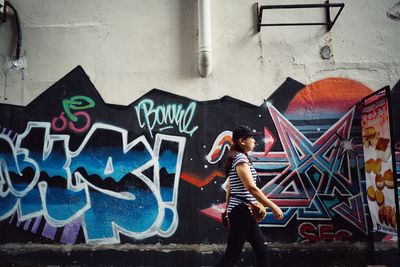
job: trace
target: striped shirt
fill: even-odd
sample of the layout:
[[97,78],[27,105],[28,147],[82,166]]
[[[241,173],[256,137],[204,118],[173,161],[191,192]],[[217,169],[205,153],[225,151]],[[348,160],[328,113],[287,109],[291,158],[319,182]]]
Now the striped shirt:
[[233,157],[232,165],[228,173],[229,174],[230,190],[231,195],[229,200],[227,212],[230,213],[234,207],[244,202],[244,201],[235,197],[235,195],[239,196],[246,199],[251,202],[256,203],[257,201],[250,192],[246,189],[239,176],[236,170],[236,166],[240,163],[245,163],[249,165],[252,176],[255,183],[257,178],[257,173],[249,160],[245,154],[237,152]]

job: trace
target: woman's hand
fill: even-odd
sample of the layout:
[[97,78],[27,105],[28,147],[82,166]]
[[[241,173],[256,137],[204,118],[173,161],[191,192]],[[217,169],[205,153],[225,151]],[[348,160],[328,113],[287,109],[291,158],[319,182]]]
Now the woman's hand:
[[275,206],[273,210],[272,208],[272,211],[274,215],[275,219],[280,220],[284,218],[284,216],[282,211],[277,205],[276,208]]

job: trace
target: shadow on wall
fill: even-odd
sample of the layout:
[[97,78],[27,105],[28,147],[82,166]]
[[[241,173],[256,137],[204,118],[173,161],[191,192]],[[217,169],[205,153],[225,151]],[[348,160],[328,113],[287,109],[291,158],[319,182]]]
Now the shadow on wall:
[[179,67],[178,65],[179,73],[183,79],[191,78],[200,76],[198,69],[198,28],[197,1],[189,1],[181,0],[179,6],[180,11],[178,17],[177,17],[180,30],[179,31],[179,44],[176,48],[179,52]]

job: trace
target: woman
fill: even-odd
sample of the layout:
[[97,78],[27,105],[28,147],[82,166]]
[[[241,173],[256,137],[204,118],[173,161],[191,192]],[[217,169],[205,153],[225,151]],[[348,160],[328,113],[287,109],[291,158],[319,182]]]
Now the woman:
[[233,266],[240,258],[242,250],[246,240],[250,243],[256,255],[257,266],[268,266],[268,254],[266,241],[258,225],[253,219],[247,204],[249,201],[254,203],[259,202],[265,206],[270,208],[276,219],[283,219],[283,214],[281,209],[264,195],[264,194],[256,185],[257,174],[249,159],[249,153],[255,148],[255,141],[254,136],[261,134],[254,132],[247,126],[240,126],[233,131],[233,144],[230,149],[225,165],[225,173],[228,178],[227,193],[227,208],[225,212],[229,219],[229,228],[227,246],[224,256],[217,265],[218,267],[227,266]]

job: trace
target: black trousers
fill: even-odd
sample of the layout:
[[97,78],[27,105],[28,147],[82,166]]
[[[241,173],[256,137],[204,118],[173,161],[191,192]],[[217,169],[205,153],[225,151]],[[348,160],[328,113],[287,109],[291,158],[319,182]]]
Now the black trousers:
[[227,246],[225,253],[221,260],[218,262],[217,267],[233,266],[240,259],[243,248],[246,241],[250,243],[255,253],[257,262],[257,266],[262,267],[268,266],[268,250],[266,241],[257,223],[252,219],[251,214],[246,204],[243,203],[233,208],[229,215],[229,228]]

